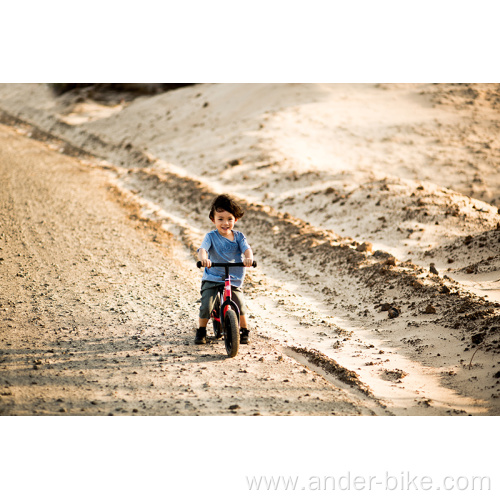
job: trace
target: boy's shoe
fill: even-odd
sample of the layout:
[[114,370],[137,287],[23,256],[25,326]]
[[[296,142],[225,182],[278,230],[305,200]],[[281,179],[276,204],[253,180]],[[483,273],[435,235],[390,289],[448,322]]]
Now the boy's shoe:
[[206,344],[207,341],[206,336],[207,335],[206,328],[201,327],[197,329],[195,339],[195,344]]
[[245,328],[241,328],[243,329],[240,329],[240,344],[249,344],[249,330]]

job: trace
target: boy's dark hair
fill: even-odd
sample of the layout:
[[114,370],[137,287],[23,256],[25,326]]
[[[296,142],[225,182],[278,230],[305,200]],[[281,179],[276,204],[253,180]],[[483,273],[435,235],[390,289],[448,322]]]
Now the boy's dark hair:
[[209,214],[209,218],[214,222],[215,212],[226,211],[232,214],[236,219],[240,219],[244,215],[244,211],[240,205],[233,199],[229,195],[223,194],[218,196],[213,200]]

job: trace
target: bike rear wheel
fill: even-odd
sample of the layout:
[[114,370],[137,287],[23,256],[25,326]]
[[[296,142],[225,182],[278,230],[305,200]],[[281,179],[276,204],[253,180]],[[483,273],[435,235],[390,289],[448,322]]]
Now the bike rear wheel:
[[220,302],[219,297],[217,297],[214,304],[214,309],[211,316],[212,320],[212,325],[214,334],[217,340],[218,339],[222,338],[222,332],[221,323],[219,318],[219,314]]
[[224,320],[225,340],[225,345],[227,353],[229,357],[235,357],[238,351],[239,345],[239,327],[238,320],[235,310],[230,309],[226,312]]

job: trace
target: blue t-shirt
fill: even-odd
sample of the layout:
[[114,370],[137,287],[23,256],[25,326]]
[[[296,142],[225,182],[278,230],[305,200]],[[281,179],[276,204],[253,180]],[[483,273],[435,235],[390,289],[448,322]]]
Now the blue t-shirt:
[[[205,235],[200,248],[207,250],[209,261],[217,263],[232,263],[243,262],[243,254],[250,247],[243,233],[233,230],[233,234],[234,240],[232,241],[221,235],[217,230],[213,230]],[[225,278],[225,269],[222,267],[213,267],[209,268],[205,268],[202,280],[216,282],[224,282]],[[233,286],[241,287],[243,282],[246,270],[244,267],[229,268],[230,272],[231,282]]]

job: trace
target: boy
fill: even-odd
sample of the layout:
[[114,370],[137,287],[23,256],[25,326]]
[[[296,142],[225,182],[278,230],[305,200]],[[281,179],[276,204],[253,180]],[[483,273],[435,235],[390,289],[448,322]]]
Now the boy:
[[[205,269],[202,279],[201,292],[201,303],[199,315],[199,325],[195,338],[195,344],[206,344],[206,329],[217,294],[217,288],[225,282],[224,268],[216,267],[211,268],[211,261],[218,262],[242,262],[246,268],[252,266],[253,260],[253,253],[244,235],[240,232],[233,229],[235,224],[245,213],[240,205],[227,195],[223,194],[216,197],[212,203],[209,215],[210,220],[214,223],[215,229],[206,234],[198,251],[198,257]],[[247,324],[245,303],[241,289],[245,274],[245,267],[236,267],[231,269],[232,295],[240,310],[240,344],[249,344],[249,333]]]

